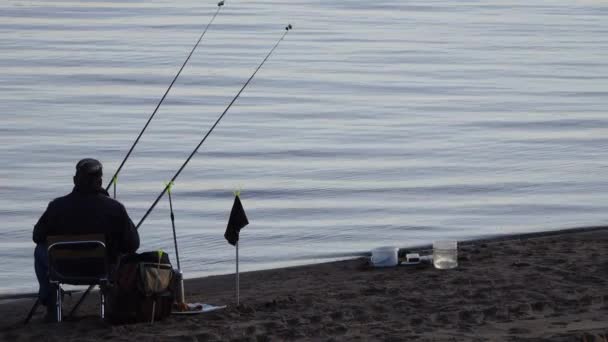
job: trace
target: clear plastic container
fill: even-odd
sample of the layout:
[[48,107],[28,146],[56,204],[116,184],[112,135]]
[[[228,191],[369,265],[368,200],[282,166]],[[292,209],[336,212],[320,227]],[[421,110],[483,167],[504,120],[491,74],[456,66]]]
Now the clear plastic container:
[[458,267],[457,245],[457,241],[449,240],[443,240],[441,241],[435,241],[433,244],[433,263],[435,268],[440,269],[450,269]]

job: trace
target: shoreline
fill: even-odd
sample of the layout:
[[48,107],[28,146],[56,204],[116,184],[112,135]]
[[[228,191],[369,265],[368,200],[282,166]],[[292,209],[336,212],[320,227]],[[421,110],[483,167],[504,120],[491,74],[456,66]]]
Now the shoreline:
[[[364,258],[241,273],[241,306],[234,306],[234,274],[220,275],[186,280],[186,301],[229,306],[225,309],[195,316],[172,316],[153,325],[143,323],[111,327],[97,317],[98,306],[96,294],[89,297],[74,320],[58,324],[44,324],[41,311],[26,327],[21,324],[34,300],[25,299],[0,305],[0,340],[93,341],[115,340],[194,341],[365,341],[369,340],[466,341],[492,340],[543,341],[604,341],[608,332],[608,226],[556,232],[527,234],[526,238],[462,243],[459,249],[459,266],[451,270],[438,270],[429,265],[372,268]],[[66,297],[66,307],[70,308],[79,296]]]
[[[467,240],[458,240],[458,247],[464,247],[483,243],[488,244],[525,239],[532,239],[571,234],[599,231],[608,229],[608,226],[598,225],[596,226],[586,226],[580,227],[522,233],[483,236]],[[368,257],[372,254],[369,252],[359,252],[336,254],[335,258],[339,260],[333,260],[317,263],[313,263],[291,266],[264,269],[242,272],[240,274],[286,269],[297,267],[304,267],[349,260],[364,257]],[[16,293],[0,293],[0,305],[8,301],[37,298],[37,292],[18,292]],[[399,258],[405,257],[406,252],[424,252],[432,251],[432,244],[424,244],[422,245],[416,245],[408,247],[399,247]],[[221,274],[207,275],[199,277],[188,278],[184,281],[194,281],[211,277],[227,276],[234,275],[234,273],[223,273]],[[77,294],[85,291],[84,290],[69,290],[65,292]],[[333,257],[328,257],[328,259],[333,259]]]

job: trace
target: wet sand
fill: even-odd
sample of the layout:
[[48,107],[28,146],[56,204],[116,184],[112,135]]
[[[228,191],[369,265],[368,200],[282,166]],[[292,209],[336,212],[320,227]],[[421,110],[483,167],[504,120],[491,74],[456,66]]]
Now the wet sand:
[[[27,327],[21,324],[34,300],[19,300],[0,305],[0,340],[75,341],[384,341],[608,341],[608,228],[577,230],[547,236],[535,235],[513,239],[469,242],[460,245],[458,269],[438,270],[429,265],[372,268],[366,258],[298,267],[245,273],[241,275],[241,307],[234,307],[234,275],[194,279],[186,282],[187,301],[229,306],[224,310],[192,316],[174,316],[154,324],[108,325],[97,317],[96,294],[92,295],[74,320],[56,324],[43,323],[42,308]],[[71,299],[67,297],[66,310],[71,308],[76,297]]]

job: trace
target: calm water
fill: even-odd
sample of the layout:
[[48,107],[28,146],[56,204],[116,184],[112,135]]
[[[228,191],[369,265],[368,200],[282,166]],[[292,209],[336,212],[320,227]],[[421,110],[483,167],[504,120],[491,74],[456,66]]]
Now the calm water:
[[[340,255],[354,255],[381,245],[411,246],[442,237],[462,239],[485,235],[544,230],[607,223],[608,207],[607,151],[608,147],[608,1],[454,1],[416,0],[250,1],[228,0],[120,175],[118,196],[136,222],[282,33],[288,21],[294,28],[179,178],[173,193],[182,265],[188,277],[233,272],[235,250],[222,239],[235,189],[242,189],[242,199],[251,223],[241,234],[241,268],[248,270],[322,261]],[[0,257],[0,292],[28,291],[34,288],[31,229],[51,199],[69,192],[75,161],[90,156],[103,161],[107,175],[113,173],[216,8],[216,1],[175,0],[55,1],[4,0],[0,2]],[[162,248],[173,254],[168,204],[165,198],[140,229],[145,250]]]

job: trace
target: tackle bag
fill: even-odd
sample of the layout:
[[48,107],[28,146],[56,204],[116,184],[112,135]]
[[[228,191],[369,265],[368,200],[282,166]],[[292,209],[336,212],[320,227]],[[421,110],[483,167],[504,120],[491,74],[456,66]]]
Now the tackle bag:
[[113,276],[113,284],[109,287],[107,295],[107,309],[106,317],[110,323],[117,324],[144,322],[153,322],[161,320],[170,315],[176,292],[175,273],[169,259],[168,253],[160,252],[145,252],[138,254],[133,254],[123,257]]

